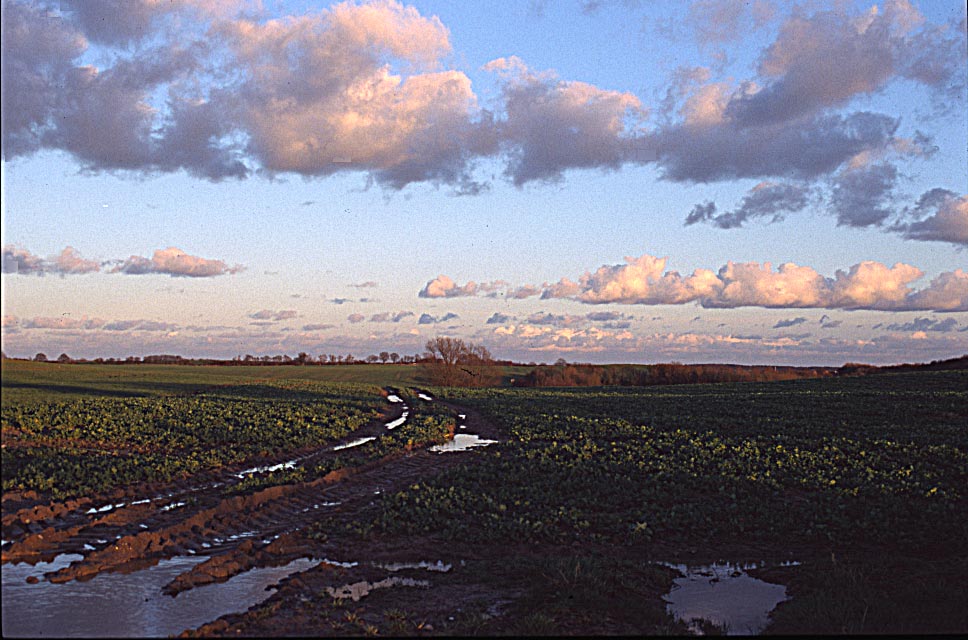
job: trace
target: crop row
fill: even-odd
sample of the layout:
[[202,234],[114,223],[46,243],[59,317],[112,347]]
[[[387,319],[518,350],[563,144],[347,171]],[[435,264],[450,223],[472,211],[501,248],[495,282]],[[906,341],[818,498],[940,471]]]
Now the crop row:
[[2,408],[3,448],[3,490],[32,489],[51,493],[56,498],[104,490],[108,488],[143,481],[170,480],[183,475],[245,461],[250,458],[282,455],[295,450],[317,446],[344,437],[373,418],[382,402],[374,388],[313,383],[264,383],[221,388],[200,395],[115,398],[98,397],[6,406]]
[[385,531],[436,533],[455,538],[548,541],[589,540],[634,542],[648,540],[785,540],[791,543],[880,542],[910,546],[947,544],[968,538],[968,383],[964,374],[914,374],[863,379],[838,386],[825,380],[759,385],[709,385],[686,390],[464,390],[450,393],[487,413],[509,433],[508,441],[481,453],[480,460],[386,498],[374,524]]

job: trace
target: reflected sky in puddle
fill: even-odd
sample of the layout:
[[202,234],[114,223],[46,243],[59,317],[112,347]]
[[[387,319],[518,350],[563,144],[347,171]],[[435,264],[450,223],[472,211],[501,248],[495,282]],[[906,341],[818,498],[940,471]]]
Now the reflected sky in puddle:
[[259,466],[244,470],[237,474],[236,474],[238,478],[243,478],[247,475],[266,472],[270,473],[284,469],[294,468],[298,460],[291,460],[289,461],[267,466]]
[[439,560],[433,563],[427,561],[413,562],[379,563],[373,563],[374,566],[393,572],[412,569],[421,569],[429,571],[445,573],[451,571],[452,565],[443,563],[443,561]]
[[389,430],[396,428],[404,424],[408,417],[409,413],[408,411],[404,411],[401,416],[401,417],[391,422],[386,424],[386,428]]
[[756,568],[754,564],[742,565],[724,563],[690,568],[683,564],[658,563],[679,570],[684,576],[676,579],[672,591],[663,597],[671,614],[688,625],[692,633],[701,634],[700,620],[706,620],[724,629],[727,635],[754,635],[759,633],[768,625],[770,612],[781,602],[787,600],[786,587],[750,577],[744,570]]
[[392,403],[402,403],[403,401],[400,397],[394,394],[391,394],[387,396],[387,400]]
[[338,599],[345,599],[349,598],[354,601],[358,601],[374,590],[398,586],[421,587],[429,587],[430,583],[425,580],[419,580],[408,578],[402,578],[394,576],[377,582],[372,583],[367,581],[362,581],[337,587],[327,587],[326,592],[332,597]]
[[5,637],[165,637],[210,622],[225,614],[243,611],[272,595],[267,588],[294,572],[303,571],[317,564],[319,560],[299,559],[281,567],[254,569],[234,577],[225,583],[208,585],[185,592],[174,598],[162,594],[161,589],[179,574],[190,569],[205,558],[184,556],[161,561],[156,566],[130,574],[107,573],[99,575],[89,581],[54,584],[44,581],[37,584],[25,583],[28,576],[42,577],[44,573],[58,570],[83,557],[76,554],[62,554],[49,563],[27,564],[4,564],[2,568],[2,632]]
[[432,446],[429,450],[440,453],[464,451],[474,447],[481,447],[496,443],[499,441],[483,439],[474,434],[456,434],[453,439],[444,444]]
[[347,443],[340,445],[335,446],[330,450],[334,451],[341,450],[353,447],[359,446],[366,443],[376,439],[376,436],[368,436],[366,437],[361,437]]

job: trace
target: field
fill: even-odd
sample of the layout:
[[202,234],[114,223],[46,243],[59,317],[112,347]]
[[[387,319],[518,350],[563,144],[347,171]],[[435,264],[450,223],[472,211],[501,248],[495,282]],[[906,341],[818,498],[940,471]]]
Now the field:
[[[199,631],[216,635],[686,634],[686,626],[668,615],[662,598],[678,575],[668,564],[759,563],[749,574],[786,587],[790,599],[777,605],[766,633],[968,633],[965,541],[968,537],[968,371],[933,371],[787,381],[633,388],[489,389],[431,388],[422,368],[392,365],[229,367],[63,365],[7,361],[3,362],[3,561],[34,561],[67,551],[85,558],[47,578],[55,583],[121,570],[190,552],[209,558],[165,588],[171,594],[297,557],[340,559],[305,572],[245,614],[230,615]],[[355,601],[331,595],[339,585],[387,579],[386,563],[439,561],[454,568],[431,575],[424,568],[404,571],[424,588],[386,588]],[[438,454],[428,449],[462,434],[462,429],[498,443],[457,454]],[[95,543],[117,535],[116,544]],[[504,381],[522,371],[505,370]]]

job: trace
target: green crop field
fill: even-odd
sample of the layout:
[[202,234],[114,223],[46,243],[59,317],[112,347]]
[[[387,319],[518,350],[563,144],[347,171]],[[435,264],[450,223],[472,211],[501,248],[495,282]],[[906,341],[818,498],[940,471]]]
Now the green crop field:
[[[280,457],[297,450],[318,447],[348,435],[376,417],[385,404],[380,387],[406,377],[398,374],[414,368],[373,365],[346,365],[348,382],[333,382],[332,367],[197,367],[162,365],[65,365],[7,360],[3,366],[2,424],[4,443],[2,458],[3,490],[35,491],[59,499],[100,492],[140,482],[170,481],[253,459]],[[406,445],[408,440],[434,442],[443,439],[443,424],[436,409],[425,407],[401,429],[362,452],[350,451],[315,471],[319,476],[338,467],[360,464]]]
[[[660,559],[695,553],[711,559],[721,553],[803,561],[783,578],[794,598],[777,609],[769,631],[807,633],[963,632],[968,629],[965,541],[968,537],[968,371],[928,371],[768,382],[667,386],[534,389],[505,386],[527,368],[502,368],[503,387],[472,389],[431,387],[421,366],[380,365],[247,367],[59,364],[7,361],[3,362],[3,492],[33,490],[55,501],[148,481],[173,481],[253,460],[277,459],[294,451],[315,450],[352,435],[388,408],[382,388],[426,389],[437,399],[477,412],[501,434],[499,443],[438,468],[432,462],[399,489],[380,493],[351,515],[321,516],[305,533],[314,541],[431,540],[447,549],[470,544],[496,550],[527,549],[505,568],[492,565],[488,578],[528,584],[516,607],[541,609],[519,632],[554,631],[548,620],[570,619],[571,597],[583,599],[585,622],[599,615],[634,629],[635,590],[623,591],[628,583],[645,580],[653,592],[669,578],[660,572],[643,573],[641,558]],[[362,465],[444,440],[454,427],[452,410],[437,402],[418,401],[405,425],[362,447],[339,451],[315,464],[250,477],[218,490],[227,496],[318,478],[335,469]],[[652,603],[649,615],[661,629],[663,612]]]

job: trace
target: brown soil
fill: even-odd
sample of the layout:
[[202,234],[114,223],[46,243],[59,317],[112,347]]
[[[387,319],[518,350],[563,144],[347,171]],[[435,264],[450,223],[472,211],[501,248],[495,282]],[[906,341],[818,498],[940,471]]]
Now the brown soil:
[[[438,454],[425,449],[405,451],[356,468],[339,470],[312,481],[273,486],[244,495],[225,497],[240,469],[297,458],[307,468],[335,454],[330,445],[319,450],[298,452],[284,459],[259,461],[165,485],[144,485],[64,502],[45,503],[33,492],[3,496],[3,535],[8,541],[1,560],[37,562],[61,553],[80,553],[84,558],[44,578],[53,582],[88,579],[104,571],[134,571],[169,557],[188,554],[206,556],[206,560],[172,580],[163,591],[171,597],[200,585],[224,581],[253,567],[280,566],[302,556],[330,560],[284,580],[274,595],[248,611],[222,617],[185,635],[222,636],[284,636],[530,634],[629,634],[629,625],[609,619],[582,619],[579,606],[572,615],[559,612],[550,627],[541,610],[534,610],[533,594],[521,582],[520,564],[567,557],[621,558],[646,565],[650,556],[695,563],[705,559],[698,549],[671,546],[667,549],[623,547],[536,549],[523,545],[476,545],[445,544],[429,536],[349,538],[344,529],[361,510],[375,507],[380,493],[395,492],[441,471],[486,455],[486,450]],[[474,410],[441,402],[467,429],[461,431],[500,441],[506,436]],[[396,577],[407,582],[374,590],[357,601],[334,597],[329,590],[359,583],[388,585]],[[347,437],[344,441],[387,432],[384,423],[400,416],[403,407],[395,403],[378,419]],[[643,591],[644,605],[658,610],[675,574],[669,569],[667,581]],[[417,568],[392,570],[385,565],[438,561],[451,567],[445,572]],[[757,559],[755,549],[735,549],[733,556]],[[414,406],[421,405],[415,390],[405,398]],[[125,503],[107,512],[89,511]],[[666,633],[681,633],[684,629],[670,626]],[[321,521],[328,523],[323,535],[318,535]]]
[[[3,495],[2,534],[9,542],[2,551],[2,561],[35,563],[63,553],[81,554],[84,558],[44,577],[54,583],[89,579],[104,571],[136,571],[169,557],[190,554],[208,558],[172,581],[164,591],[172,596],[197,586],[226,580],[253,567],[280,566],[300,556],[359,561],[358,568],[345,568],[324,564],[286,580],[276,596],[249,613],[232,616],[201,628],[202,634],[305,635],[311,627],[319,633],[358,635],[367,631],[361,620],[319,620],[315,627],[306,626],[314,606],[333,600],[311,595],[362,580],[379,581],[395,574],[368,563],[441,561],[455,565],[447,574],[406,569],[398,575],[431,582],[446,589],[402,587],[377,591],[360,601],[362,605],[381,601],[392,614],[391,600],[406,615],[426,618],[412,623],[413,633],[432,633],[434,612],[452,611],[455,602],[476,601],[498,603],[507,599],[509,589],[464,581],[458,564],[478,554],[445,548],[428,539],[375,543],[367,549],[340,539],[340,524],[351,522],[359,510],[375,504],[379,493],[394,492],[439,471],[473,460],[480,451],[440,454],[423,449],[402,451],[359,467],[335,471],[311,481],[273,486],[244,495],[225,496],[226,489],[238,482],[241,469],[298,459],[307,468],[335,454],[329,445],[317,450],[295,452],[286,458],[257,461],[167,484],[147,484],[60,502],[45,502],[35,492],[11,493]],[[466,432],[490,439],[503,439],[498,430],[474,411],[449,405],[455,416],[465,413]],[[385,423],[400,416],[403,407],[394,403],[383,415],[344,439],[344,443],[360,437],[386,433]],[[334,530],[323,542],[307,537],[308,529],[324,515]],[[401,631],[412,622],[394,618],[372,621]],[[407,401],[420,406],[415,392]],[[343,617],[349,609],[333,609]]]

